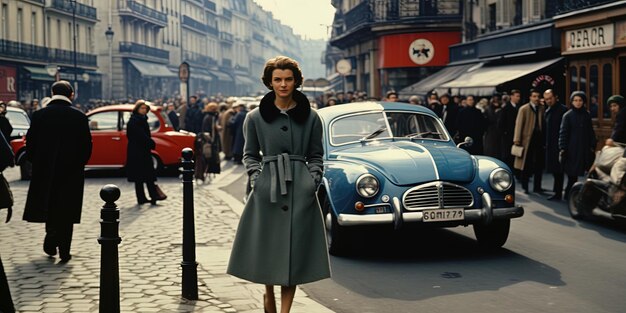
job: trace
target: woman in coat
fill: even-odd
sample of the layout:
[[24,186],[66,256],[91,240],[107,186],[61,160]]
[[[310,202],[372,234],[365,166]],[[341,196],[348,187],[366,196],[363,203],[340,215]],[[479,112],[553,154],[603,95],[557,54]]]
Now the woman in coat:
[[[127,124],[127,134],[128,142],[126,167],[129,182],[134,182],[138,205],[150,202],[154,205],[159,200],[165,200],[166,196],[158,194],[156,183],[156,172],[153,166],[151,150],[155,148],[155,143],[152,139],[147,119],[147,115],[150,109],[144,100],[138,100],[135,105],[130,118]],[[146,197],[143,186],[145,182],[150,196],[150,200]]]
[[578,176],[583,175],[588,168],[592,165],[595,156],[596,138],[592,125],[591,116],[585,107],[587,99],[585,93],[581,91],[575,91],[570,95],[571,107],[563,116],[559,133],[559,145],[560,153],[559,157],[564,167],[564,172],[568,177],[568,181],[565,190],[565,198],[568,198],[570,189],[576,181]]
[[322,177],[323,165],[322,124],[316,112],[312,110],[306,96],[297,90],[303,79],[298,63],[288,57],[275,57],[266,63],[262,79],[264,84],[271,90],[261,101],[259,108],[252,111],[247,115],[244,124],[245,144],[243,160],[253,188],[245,205],[235,239],[227,273],[244,279],[266,285],[264,300],[265,312],[276,313],[276,308],[273,285],[281,285],[281,312],[289,313],[297,285],[331,277],[323,220],[320,207],[316,197],[316,191]]

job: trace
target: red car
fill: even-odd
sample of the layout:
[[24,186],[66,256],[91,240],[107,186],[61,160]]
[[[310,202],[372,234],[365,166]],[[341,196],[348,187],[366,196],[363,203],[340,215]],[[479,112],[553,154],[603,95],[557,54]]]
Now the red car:
[[[86,168],[123,168],[126,162],[127,150],[126,124],[130,117],[134,105],[127,104],[125,105],[114,105],[102,107],[91,111],[86,114],[89,120],[89,126],[91,131],[93,146],[91,157]],[[168,117],[161,107],[151,106],[147,115],[152,137],[156,144],[156,149],[152,151],[153,166],[157,169],[170,166],[179,166],[182,149],[194,146],[195,134],[184,131],[175,131],[172,127]],[[16,164],[20,165],[21,179],[30,179],[30,164],[25,159],[25,137],[11,141],[12,147],[16,157]]]

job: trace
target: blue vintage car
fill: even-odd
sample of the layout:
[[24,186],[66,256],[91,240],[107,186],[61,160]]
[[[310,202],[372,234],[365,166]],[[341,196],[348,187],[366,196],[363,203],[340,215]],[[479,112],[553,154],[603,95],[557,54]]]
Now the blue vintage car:
[[[334,106],[317,110],[324,125],[324,176],[318,192],[318,198],[320,202],[328,231],[330,254],[343,255],[351,246],[351,239],[360,225],[391,225],[398,230],[405,224],[419,224],[440,227],[473,226],[479,245],[491,248],[499,248],[507,241],[510,225],[510,219],[523,216],[523,208],[515,203],[514,179],[510,169],[502,162],[491,157],[471,155],[455,145],[440,119],[429,109],[419,106],[400,103],[380,102],[361,102]],[[458,145],[472,144],[468,137],[465,142]]]

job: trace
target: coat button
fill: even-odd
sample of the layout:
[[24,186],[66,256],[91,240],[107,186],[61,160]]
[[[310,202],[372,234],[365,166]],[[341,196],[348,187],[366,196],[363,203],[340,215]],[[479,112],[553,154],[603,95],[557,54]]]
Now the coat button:
[[281,129],[281,130],[286,131],[288,130],[288,127],[287,126],[283,126]]
[[281,206],[283,207],[281,208],[283,211],[287,211],[288,210],[288,206],[287,205],[283,205],[285,206]]

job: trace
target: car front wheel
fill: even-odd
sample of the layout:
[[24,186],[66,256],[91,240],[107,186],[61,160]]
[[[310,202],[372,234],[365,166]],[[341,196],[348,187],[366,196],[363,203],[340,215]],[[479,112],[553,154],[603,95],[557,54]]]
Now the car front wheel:
[[510,222],[509,218],[504,220],[495,220],[491,223],[487,225],[480,224],[476,224],[473,226],[475,235],[480,246],[489,249],[496,249],[502,247],[507,240],[510,228]]
[[340,225],[339,224],[335,215],[332,210],[328,197],[325,197],[323,203],[323,211],[325,219],[326,225],[328,245],[329,249],[329,254],[337,256],[342,256],[348,254],[349,247],[349,230],[348,230]]

